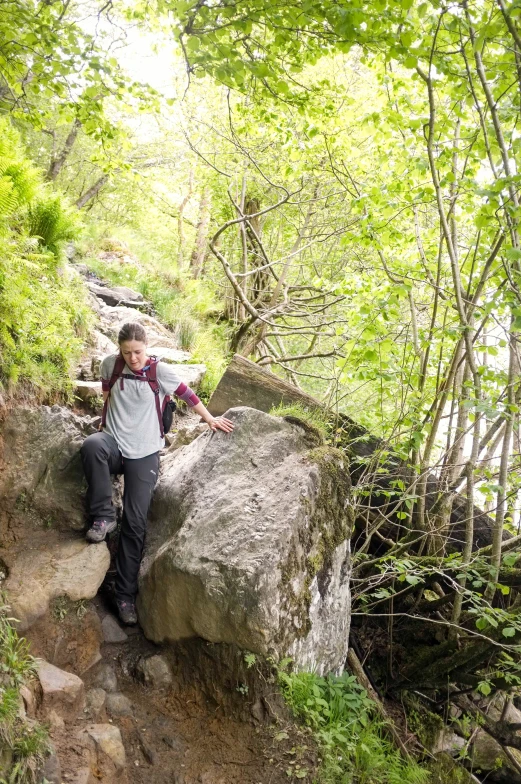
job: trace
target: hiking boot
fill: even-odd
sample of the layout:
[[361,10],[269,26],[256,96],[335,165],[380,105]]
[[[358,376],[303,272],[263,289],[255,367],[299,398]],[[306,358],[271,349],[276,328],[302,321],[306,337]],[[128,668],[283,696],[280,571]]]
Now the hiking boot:
[[93,523],[91,528],[86,532],[86,538],[89,542],[96,543],[104,541],[107,535],[115,530],[117,526],[116,520],[111,521],[103,520],[95,520]]
[[137,615],[135,605],[132,601],[127,601],[117,600],[116,603],[120,620],[125,625],[137,625]]

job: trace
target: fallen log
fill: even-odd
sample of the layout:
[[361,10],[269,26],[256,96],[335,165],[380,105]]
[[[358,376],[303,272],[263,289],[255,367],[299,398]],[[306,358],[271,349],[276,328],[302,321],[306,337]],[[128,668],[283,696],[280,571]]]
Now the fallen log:
[[[234,406],[247,406],[267,412],[283,404],[288,406],[297,404],[309,410],[321,410],[337,418],[336,430],[340,431],[341,448],[345,449],[351,460],[351,478],[354,485],[367,481],[372,486],[363,503],[373,509],[385,508],[389,523],[380,531],[391,539],[397,540],[404,532],[399,520],[394,513],[394,507],[401,502],[398,495],[394,501],[389,501],[389,492],[398,478],[407,486],[410,480],[410,470],[406,463],[395,455],[391,447],[382,439],[376,437],[345,414],[333,412],[316,399],[269,371],[242,356],[235,354],[210,399],[208,406],[210,412],[217,416]],[[449,549],[461,550],[465,539],[466,498],[456,493],[453,499],[450,520]],[[478,508],[474,509],[474,550],[492,544],[493,519]],[[427,482],[426,508],[427,512],[437,503],[439,495],[437,476],[429,475]],[[372,475],[369,464],[374,455],[378,471]],[[361,514],[358,521],[360,533],[366,526]]]
[[218,384],[211,397],[208,406],[211,413],[215,416],[220,416],[231,407],[240,406],[248,406],[268,413],[271,409],[283,403],[289,405],[297,403],[310,409],[323,408],[322,404],[314,398],[301,391],[294,385],[289,383],[240,355],[235,354]]

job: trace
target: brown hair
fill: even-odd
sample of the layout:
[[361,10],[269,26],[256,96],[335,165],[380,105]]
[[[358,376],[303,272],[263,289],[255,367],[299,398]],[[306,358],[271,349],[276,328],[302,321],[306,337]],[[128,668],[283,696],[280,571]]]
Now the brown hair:
[[122,342],[134,340],[147,343],[147,336],[144,328],[139,322],[128,322],[123,325],[118,335],[118,343],[121,347]]

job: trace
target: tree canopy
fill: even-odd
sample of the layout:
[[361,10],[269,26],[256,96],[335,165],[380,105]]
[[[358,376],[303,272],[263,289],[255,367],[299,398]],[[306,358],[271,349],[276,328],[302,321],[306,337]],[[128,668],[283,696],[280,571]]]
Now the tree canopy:
[[[14,123],[50,184],[44,186],[33,169],[6,154],[0,186],[6,189],[6,235],[27,262],[47,265],[59,254],[67,233],[39,247],[36,262],[19,239],[44,236],[31,195],[11,207],[22,180],[47,198],[54,187],[83,213],[85,245],[118,233],[138,251],[145,266],[131,273],[105,264],[106,273],[153,290],[165,319],[190,326],[202,318],[210,352],[240,352],[320,399],[335,416],[329,424],[331,440],[348,450],[344,417],[350,417],[379,439],[378,448],[357,462],[356,606],[363,624],[384,615],[390,647],[395,626],[410,641],[421,622],[426,653],[419,667],[401,650],[396,690],[431,689],[435,700],[457,700],[468,686],[485,693],[521,685],[518,540],[520,525],[520,362],[521,301],[520,186],[521,6],[519,2],[317,1],[243,0],[176,0],[154,3],[7,3],[0,7],[0,106],[12,149],[20,150],[9,129]],[[130,79],[118,59],[118,48],[136,26],[160,48],[176,46],[169,94]],[[26,339],[3,314],[3,341],[12,359]],[[490,726],[490,733],[508,745],[504,727]],[[481,547],[483,525],[491,540]],[[476,700],[464,710],[480,712]],[[439,692],[450,681],[451,695]]]

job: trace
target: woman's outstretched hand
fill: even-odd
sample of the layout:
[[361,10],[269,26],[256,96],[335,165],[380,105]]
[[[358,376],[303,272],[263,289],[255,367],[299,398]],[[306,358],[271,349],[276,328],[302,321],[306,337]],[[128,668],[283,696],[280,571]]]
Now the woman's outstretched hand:
[[234,427],[234,423],[230,420],[222,416],[214,417],[211,414],[200,400],[192,409],[192,411],[200,416],[209,426],[214,431],[221,430],[227,433],[233,432]]
[[224,417],[217,417],[208,422],[210,428],[214,431],[221,430],[228,433],[233,431],[234,427],[234,423],[230,420]]

